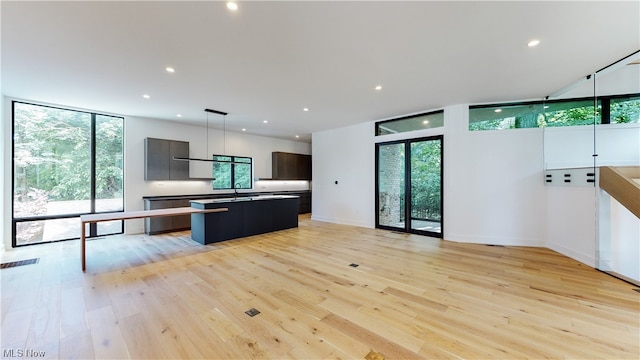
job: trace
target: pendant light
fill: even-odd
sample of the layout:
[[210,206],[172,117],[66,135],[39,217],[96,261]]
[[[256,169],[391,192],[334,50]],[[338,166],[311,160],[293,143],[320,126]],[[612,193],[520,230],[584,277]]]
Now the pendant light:
[[[223,116],[223,155],[227,156],[226,155],[226,115],[229,113],[221,111],[207,108],[203,110],[207,113],[206,126],[206,156],[209,156],[209,113],[213,113],[218,114]],[[173,160],[182,161],[197,161],[201,162],[224,163],[236,163],[245,164],[245,163],[228,160],[221,160],[201,158],[181,157],[173,157]]]

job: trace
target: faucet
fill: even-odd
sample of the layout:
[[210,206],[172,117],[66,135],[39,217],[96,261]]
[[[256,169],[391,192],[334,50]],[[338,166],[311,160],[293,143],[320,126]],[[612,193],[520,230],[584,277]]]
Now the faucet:
[[238,197],[238,188],[242,186],[241,185],[240,183],[236,183],[234,186],[234,191],[235,195],[233,196]]

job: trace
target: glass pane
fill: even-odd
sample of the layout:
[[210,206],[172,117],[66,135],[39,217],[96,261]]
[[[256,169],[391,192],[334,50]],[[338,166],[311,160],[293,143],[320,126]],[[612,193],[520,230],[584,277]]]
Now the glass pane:
[[597,102],[597,110],[594,114],[594,104],[593,99],[583,99],[581,100],[567,100],[498,105],[470,107],[469,114],[469,130],[497,130],[523,128],[550,127],[555,127],[585,125],[593,125],[595,116],[596,123],[601,123],[601,103]]
[[640,95],[631,96],[622,98],[617,98],[611,99],[610,108],[610,123],[614,124],[627,123],[640,123]]
[[91,115],[87,113],[15,102],[14,107],[14,217],[21,217],[90,212],[90,172],[91,160],[90,141]]
[[214,160],[223,161],[229,161],[229,163],[213,162],[213,176],[215,179],[213,182],[213,189],[231,189],[231,168],[232,164],[230,162],[232,157],[226,156],[220,156],[214,155],[213,158]]
[[469,130],[498,130],[520,128],[526,128],[539,127],[539,122],[544,120],[544,107],[542,103],[525,103],[527,104],[499,105],[484,107],[471,107],[469,111]]
[[404,143],[395,144],[380,145],[378,149],[378,196],[379,206],[378,211],[379,225],[400,228],[404,228],[405,216],[405,156]]
[[71,239],[80,237],[80,222],[77,216],[72,218],[35,221],[20,222],[16,223],[16,245],[23,245],[36,243]]
[[544,118],[540,123],[540,126],[556,127],[561,126],[593,125],[594,121],[599,124],[601,122],[600,105],[598,102],[598,108],[596,113],[594,113],[594,102],[592,98],[587,100],[566,101],[556,102],[547,102],[544,107],[545,111]]
[[444,126],[444,111],[438,111],[438,112],[419,115],[409,117],[395,120],[384,121],[376,123],[376,135],[381,135],[392,134],[425,129],[440,127]]
[[414,142],[410,143],[411,155],[411,229],[439,233],[441,233],[441,140],[434,140]]
[[252,184],[251,168],[251,158],[247,158],[235,157],[234,160],[236,162],[243,162],[243,164],[238,163],[234,164],[234,188],[241,189],[250,189]]
[[[118,221],[102,222],[96,223],[97,231],[97,236],[100,236],[114,234],[118,234],[123,232],[123,220],[116,220]],[[86,233],[89,234],[89,232]]]
[[120,211],[124,209],[123,202],[123,118],[115,117],[96,115],[96,177],[95,181],[96,185],[96,212],[113,211]]

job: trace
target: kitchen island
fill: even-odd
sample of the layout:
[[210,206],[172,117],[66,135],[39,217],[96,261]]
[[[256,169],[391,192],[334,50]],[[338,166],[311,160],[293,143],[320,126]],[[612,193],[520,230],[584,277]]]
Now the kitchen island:
[[216,213],[214,217],[207,213],[199,213],[191,214],[191,223],[192,239],[202,244],[208,244],[221,241],[244,237],[297,227],[298,223],[298,209],[299,197],[290,195],[268,195],[264,196],[236,197],[213,199],[190,200],[191,207],[204,210],[223,208],[228,208],[225,213]]

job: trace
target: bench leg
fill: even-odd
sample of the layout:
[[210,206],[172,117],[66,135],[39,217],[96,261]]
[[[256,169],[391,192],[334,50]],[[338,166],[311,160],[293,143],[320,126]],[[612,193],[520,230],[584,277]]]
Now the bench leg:
[[80,238],[81,246],[81,259],[82,271],[84,272],[86,269],[86,261],[85,257],[86,249],[85,250],[86,244],[86,240],[85,223],[81,221],[81,240]]

